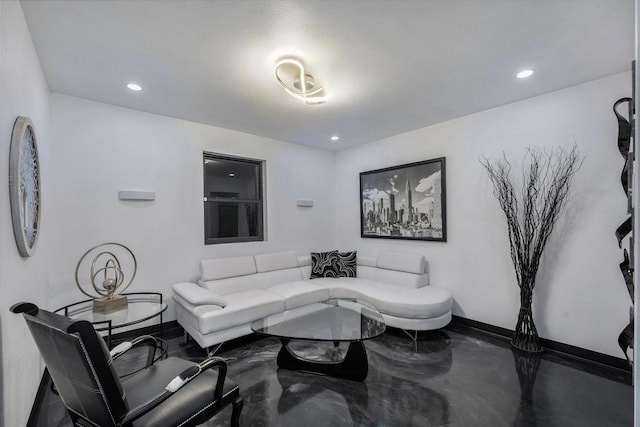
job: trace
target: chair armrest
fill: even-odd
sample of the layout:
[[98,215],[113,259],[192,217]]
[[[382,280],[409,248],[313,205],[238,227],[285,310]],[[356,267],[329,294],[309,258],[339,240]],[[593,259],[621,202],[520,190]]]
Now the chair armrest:
[[227,367],[226,362],[221,357],[210,357],[199,364],[188,368],[175,377],[165,386],[164,390],[149,401],[131,409],[121,421],[121,424],[124,425],[142,416],[163,402],[187,384],[209,369],[217,366],[219,371],[214,394],[214,399],[221,399],[223,388],[226,377]]
[[147,345],[149,348],[147,356],[147,360],[144,368],[146,369],[154,363],[155,355],[156,351],[158,347],[158,341],[155,337],[148,335],[145,335],[138,337],[131,341],[126,341],[121,343],[115,347],[109,352],[113,360],[117,359],[131,349],[138,346],[143,345]]
[[214,396],[217,400],[222,397],[223,388],[226,377],[227,369],[227,365],[224,359],[217,357],[211,357],[201,362],[199,365],[203,371],[214,367],[218,367],[218,377],[216,385],[214,392]]
[[214,396],[217,400],[222,397],[222,392],[226,376],[227,368],[226,362],[221,357],[212,357],[205,360],[198,365],[192,367],[185,370],[179,375],[174,378],[165,388],[170,392],[174,393],[206,370],[217,366],[219,371],[216,386],[214,392]]

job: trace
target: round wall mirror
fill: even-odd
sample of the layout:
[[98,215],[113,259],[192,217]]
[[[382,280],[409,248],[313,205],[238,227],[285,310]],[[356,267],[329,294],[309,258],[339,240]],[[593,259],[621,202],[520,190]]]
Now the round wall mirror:
[[40,201],[40,172],[36,139],[32,121],[27,117],[20,116],[15,120],[11,139],[9,173],[9,187],[12,221],[14,234],[18,250],[23,258],[33,255],[38,235],[41,208]]

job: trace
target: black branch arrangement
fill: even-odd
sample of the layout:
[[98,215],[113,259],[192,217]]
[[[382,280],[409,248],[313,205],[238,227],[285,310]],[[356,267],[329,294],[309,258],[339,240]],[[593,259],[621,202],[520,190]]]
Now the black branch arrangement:
[[511,256],[520,290],[520,309],[514,335],[511,342],[513,347],[528,352],[541,352],[542,348],[533,318],[532,308],[533,292],[543,251],[551,233],[567,202],[573,177],[583,163],[575,142],[571,148],[560,147],[546,151],[533,147],[528,147],[522,163],[522,188],[518,195],[511,174],[511,165],[505,155],[497,159],[482,158],[480,162],[486,170],[493,185],[493,193],[506,217]]

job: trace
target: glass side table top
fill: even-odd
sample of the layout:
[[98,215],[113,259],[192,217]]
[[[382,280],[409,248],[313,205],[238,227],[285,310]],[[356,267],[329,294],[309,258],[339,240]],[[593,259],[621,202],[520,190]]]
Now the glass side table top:
[[259,334],[288,339],[343,342],[361,341],[377,337],[385,332],[385,323],[382,316],[375,307],[363,301],[359,301],[343,299],[332,299],[312,304],[275,314],[253,322],[250,329]]
[[128,326],[146,321],[163,313],[167,308],[166,303],[162,302],[162,295],[158,293],[127,293],[128,304],[128,308],[126,309],[107,314],[97,313],[93,312],[93,300],[90,299],[71,304],[56,310],[57,313],[62,314],[75,320],[85,320],[93,323],[96,330],[100,331]]

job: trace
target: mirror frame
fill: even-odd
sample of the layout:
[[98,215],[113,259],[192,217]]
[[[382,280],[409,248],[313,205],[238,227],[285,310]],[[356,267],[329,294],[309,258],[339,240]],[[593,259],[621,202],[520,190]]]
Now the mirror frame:
[[12,133],[10,149],[9,178],[9,188],[12,222],[14,235],[19,253],[23,257],[28,257],[34,255],[40,224],[41,202],[40,170],[36,138],[32,122],[29,117],[19,116],[15,121]]

